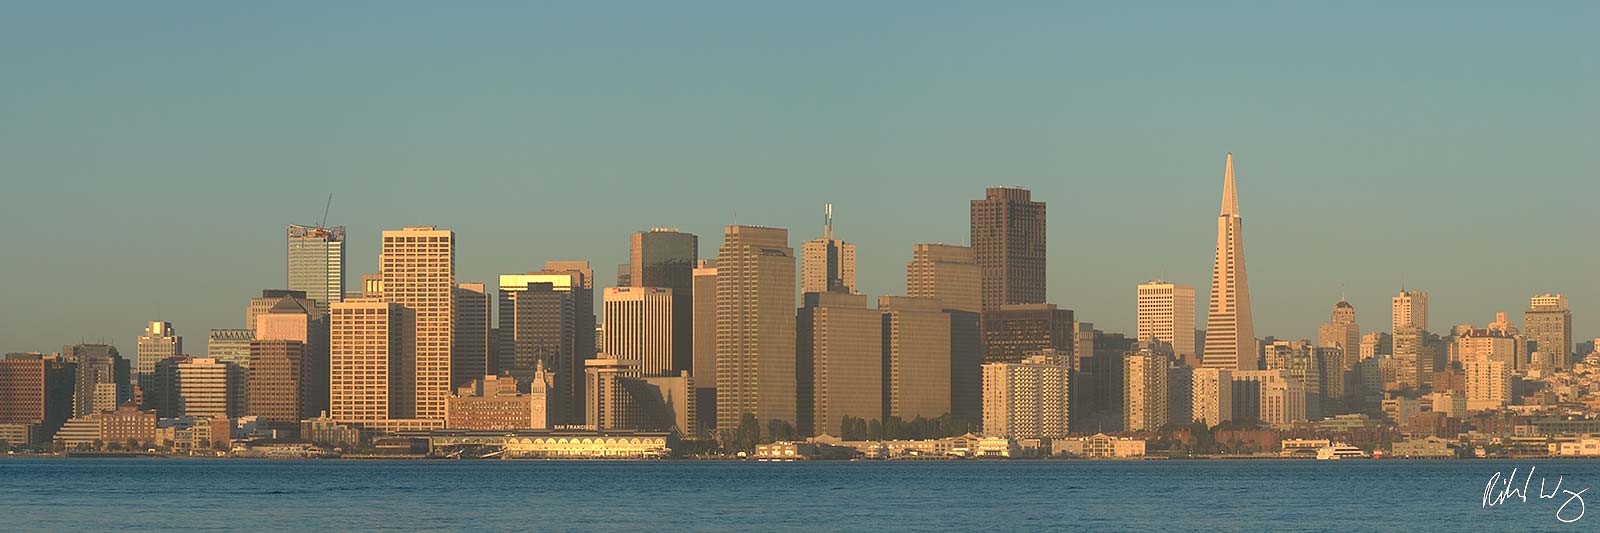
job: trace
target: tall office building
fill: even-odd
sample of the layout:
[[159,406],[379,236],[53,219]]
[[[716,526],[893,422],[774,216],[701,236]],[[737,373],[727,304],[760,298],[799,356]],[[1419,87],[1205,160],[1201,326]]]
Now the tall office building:
[[115,347],[102,344],[79,344],[63,346],[62,358],[76,365],[71,416],[78,417],[115,409],[124,402],[132,399],[130,363],[119,354]]
[[985,191],[985,199],[971,201],[971,243],[981,270],[982,310],[986,311],[1013,304],[1040,304],[1046,302],[1046,203],[1031,201],[1031,191],[1022,188],[990,187]]
[[137,349],[137,362],[138,384],[147,395],[153,384],[156,363],[167,358],[184,353],[182,341],[182,337],[177,335],[171,322],[153,321],[148,324],[144,334],[138,338]]
[[331,306],[330,361],[330,396],[329,417],[344,422],[370,422],[396,418],[409,418],[414,405],[402,402],[410,397],[405,392],[409,384],[405,362],[414,347],[412,313],[408,308],[376,298],[361,298],[342,301]]
[[[300,346],[298,368],[303,376],[303,391],[300,396],[304,412],[309,412],[313,417],[328,409],[330,374],[329,335],[330,314],[322,312],[308,299],[290,296],[277,299],[270,307],[258,310],[255,314],[251,357],[256,358],[254,341],[294,341]],[[249,406],[248,392],[252,387],[246,387],[246,405],[247,411]],[[246,372],[246,381],[252,381],[250,374]]]
[[1233,420],[1233,379],[1231,370],[1219,368],[1201,368],[1193,370],[1192,379],[1191,398],[1192,420],[1202,421],[1209,427],[1214,427],[1226,421]]
[[653,228],[649,231],[634,233],[631,238],[628,283],[619,283],[618,286],[666,288],[672,290],[672,323],[671,370],[676,371],[692,370],[694,357],[694,318],[693,307],[695,291],[694,274],[698,257],[698,236],[682,232],[675,228]]
[[268,312],[288,300],[313,320],[326,316],[327,310],[316,302],[307,297],[303,291],[276,289],[261,290],[261,297],[252,298],[247,306],[245,319],[246,329],[254,332],[257,328],[257,319],[258,315]]
[[939,299],[943,309],[976,313],[982,311],[982,296],[981,273],[973,248],[933,243],[914,244],[912,260],[907,264],[907,295],[914,297],[930,297]]
[[1141,341],[1156,340],[1170,344],[1174,353],[1183,364],[1193,367],[1200,366],[1199,354],[1195,350],[1195,292],[1193,287],[1159,280],[1153,280],[1137,287],[1137,339]]
[[457,285],[452,293],[456,301],[456,324],[454,332],[455,337],[451,359],[452,390],[466,385],[489,374],[488,357],[490,341],[490,296],[482,283],[463,283]]
[[1073,314],[1071,310],[1059,309],[1053,304],[1019,304],[998,306],[982,313],[985,356],[986,362],[1019,362],[1030,354],[1047,350],[1055,350],[1070,354],[1075,347],[1073,340]]
[[321,412],[313,410],[312,396],[317,389],[312,369],[305,365],[305,343],[294,340],[259,340],[250,342],[251,369],[246,378],[249,400],[244,411],[247,415],[259,417],[260,421],[297,429],[301,420],[317,417]]
[[457,286],[455,275],[455,233],[432,226],[414,226],[396,230],[383,230],[380,260],[384,300],[409,308],[414,321],[414,344],[409,357],[402,359],[402,373],[412,381],[401,391],[390,391],[400,394],[404,412],[392,418],[443,419],[446,401],[451,393],[451,352],[455,337],[456,304],[453,292]]
[[249,329],[211,329],[209,333],[206,353],[208,357],[235,364],[247,370],[250,350],[250,343],[254,338],[254,332]]
[[1428,293],[1424,291],[1410,291],[1402,290],[1392,300],[1392,322],[1391,333],[1407,327],[1414,327],[1422,331],[1429,331],[1428,316]]
[[1343,356],[1337,369],[1329,368],[1330,373],[1336,370],[1341,374],[1351,369],[1358,360],[1357,356],[1361,346],[1361,332],[1355,316],[1355,308],[1346,300],[1342,298],[1339,302],[1333,306],[1330,321],[1320,326],[1318,332],[1318,346],[1325,348],[1340,348]]
[[239,401],[240,389],[244,384],[237,366],[211,358],[186,358],[176,364],[177,380],[178,411],[182,416],[199,418],[236,417],[241,415]]
[[1559,294],[1546,294],[1532,297],[1529,308],[1524,314],[1523,332],[1527,339],[1534,345],[1533,350],[1540,353],[1546,361],[1554,360],[1556,369],[1567,369],[1571,364],[1572,344],[1573,340],[1571,315],[1566,298]]
[[951,413],[951,318],[941,308],[940,301],[934,298],[884,296],[879,298],[879,308],[882,313],[882,342],[885,373],[885,415],[910,420],[920,417],[932,419]]
[[727,226],[717,259],[717,427],[734,428],[744,414],[752,414],[764,424],[771,419],[797,424],[795,345],[795,256],[788,244],[787,229],[746,226]]
[[807,242],[802,245],[802,264],[801,289],[802,293],[841,292],[852,294],[856,293],[855,273],[855,244],[833,238],[832,204],[825,205],[824,237]]
[[1237,197],[1233,159],[1230,152],[1226,160],[1223,195],[1220,214],[1217,220],[1217,239],[1202,365],[1206,367],[1251,370],[1258,369],[1258,358],[1244,252],[1242,218]]
[[1124,359],[1123,384],[1123,400],[1124,410],[1123,430],[1131,432],[1158,431],[1169,422],[1168,403],[1168,376],[1170,367],[1168,354],[1148,350],[1143,350],[1137,353],[1127,354]]
[[11,446],[50,441],[59,428],[71,417],[76,365],[59,356],[48,356],[36,353],[12,353],[0,358],[0,424],[13,424],[29,427],[28,438],[10,441]]
[[982,365],[983,379],[983,434],[990,436],[1001,436],[1019,439],[1064,437],[1068,434],[1070,367],[1066,365],[1051,363],[1046,356],[1039,355],[1015,363],[1003,362],[990,363]]
[[344,226],[330,227],[314,227],[290,225],[287,231],[287,286],[289,290],[304,292],[306,297],[316,302],[319,312],[326,314],[331,303],[342,301],[345,294],[345,230]]
[[842,435],[841,421],[847,416],[867,420],[883,420],[884,403],[884,356],[882,342],[883,324],[879,310],[868,308],[866,295],[840,293],[805,293],[805,306],[798,310],[796,342],[798,430],[805,435]]
[[605,289],[603,296],[603,330],[600,352],[610,358],[622,360],[640,374],[645,376],[672,375],[678,372],[674,367],[674,311],[676,299],[672,289],[651,287],[615,287]]
[[717,331],[717,295],[716,290],[717,270],[715,260],[700,260],[693,272],[693,357],[691,374],[696,385],[697,418],[701,426],[707,429],[714,429],[716,420],[716,388],[717,360],[716,353]]
[[500,275],[499,321],[502,339],[498,371],[509,371],[521,378],[527,378],[540,362],[554,373],[551,401],[556,410],[552,417],[560,424],[582,424],[584,419],[584,362],[595,357],[596,344],[592,272],[583,261],[547,261],[543,270],[524,274]]

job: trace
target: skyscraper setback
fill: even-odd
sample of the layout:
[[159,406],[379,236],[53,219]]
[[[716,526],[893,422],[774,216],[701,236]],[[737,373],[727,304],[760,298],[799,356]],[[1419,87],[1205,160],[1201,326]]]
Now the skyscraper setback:
[[833,238],[832,204],[826,204],[825,209],[824,237],[804,243],[802,247],[802,260],[801,293],[838,292],[856,294],[855,271],[855,244]]
[[456,309],[453,291],[457,286],[455,276],[455,236],[453,231],[437,229],[433,226],[415,226],[397,230],[384,231],[380,259],[384,301],[407,307],[414,317],[415,333],[411,357],[402,359],[402,375],[413,378],[406,390],[390,392],[403,395],[401,409],[409,411],[393,418],[444,419],[446,400],[451,392],[451,361]]
[[1255,370],[1259,368],[1244,253],[1244,240],[1232,154],[1228,153],[1225,165],[1224,188],[1220,214],[1217,221],[1217,239],[1202,366],[1206,367],[1242,370]]
[[981,270],[982,310],[987,311],[1004,305],[1021,304],[1040,304],[1046,302],[1046,203],[1032,201],[1030,190],[1010,187],[989,187],[983,200],[971,200],[971,243]]
[[326,314],[331,303],[342,301],[345,293],[345,230],[344,226],[330,227],[290,225],[287,231],[287,281],[289,290],[304,292],[307,297],[315,301],[319,312]]

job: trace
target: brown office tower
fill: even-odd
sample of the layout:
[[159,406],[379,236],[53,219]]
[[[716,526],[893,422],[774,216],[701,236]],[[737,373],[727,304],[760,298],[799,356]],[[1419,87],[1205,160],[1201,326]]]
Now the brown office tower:
[[793,424],[797,423],[795,345],[795,253],[788,245],[786,229],[745,226],[728,226],[717,259],[717,426],[725,430],[736,427],[744,414],[753,414],[764,426],[774,419]]
[[453,231],[437,229],[431,225],[383,231],[380,259],[384,300],[406,307],[413,313],[415,328],[411,356],[402,361],[405,368],[403,373],[412,380],[401,392],[404,412],[392,418],[443,419],[446,401],[451,393],[451,356],[455,323],[455,235]]
[[411,405],[402,402],[406,397],[402,394],[409,382],[404,374],[403,360],[409,357],[413,327],[410,311],[405,307],[375,298],[357,298],[331,304],[330,417],[336,420],[366,422],[406,417]]
[[56,358],[48,358],[39,354],[7,354],[0,362],[0,424],[19,424],[31,426],[32,442],[14,441],[9,444],[20,446],[36,442],[48,442],[70,415],[72,410],[73,386],[75,367],[71,364]]
[[649,231],[634,233],[631,238],[628,283],[618,286],[671,288],[672,300],[672,322],[671,371],[662,375],[675,375],[682,371],[692,370],[694,354],[694,315],[693,311],[694,273],[698,256],[698,238],[695,234],[684,233],[675,228],[653,228]]
[[986,361],[1014,363],[1022,361],[1027,355],[1048,350],[1058,350],[1064,353],[1072,353],[1074,348],[1073,335],[1073,314],[1071,310],[1057,309],[1054,304],[1030,304],[1026,305],[1006,305],[983,313]]
[[936,298],[950,320],[950,412],[956,420],[972,424],[978,424],[982,411],[982,365],[984,361],[984,347],[979,313],[982,308],[981,273],[973,248],[932,243],[914,245],[912,260],[907,265],[907,296]]
[[697,417],[703,429],[715,429],[716,415],[716,376],[717,368],[716,345],[716,290],[717,270],[715,260],[700,260],[693,272],[693,358],[691,374],[696,387]]
[[971,201],[971,243],[981,270],[982,308],[986,311],[1010,304],[1038,304],[1046,302],[1046,203],[1030,201],[1031,192],[1023,188],[992,187],[987,189],[985,199]]
[[[255,332],[255,341],[294,341],[301,344],[301,373],[305,375],[303,387],[306,392],[300,396],[304,405],[300,412],[310,414],[304,418],[314,417],[329,408],[330,357],[329,352],[329,315],[319,312],[310,300],[285,296],[269,307],[256,313],[253,328]],[[246,411],[249,405],[247,392]]]
[[[499,278],[499,322],[501,338],[497,372],[510,372],[520,379],[526,379],[534,369],[534,363],[540,361],[555,373],[552,405],[556,410],[554,418],[558,424],[582,424],[584,420],[584,362],[595,357],[597,343],[594,310],[593,274],[587,261],[546,261],[543,270],[524,274],[502,274]],[[534,291],[541,294],[528,303],[521,302],[520,293],[531,290],[532,285],[549,286]],[[525,313],[522,306],[530,304],[538,308]]]
[[250,399],[247,410],[248,415],[257,417],[272,427],[293,431],[299,427],[300,420],[317,417],[319,412],[310,410],[310,399],[315,396],[316,380],[312,369],[305,364],[306,347],[302,342],[291,340],[257,340],[250,343],[250,371],[247,379]]
[[841,423],[846,416],[881,422],[884,408],[883,355],[882,348],[883,320],[878,310],[868,308],[866,295],[839,293],[805,293],[805,305],[797,313],[797,377],[799,430],[802,435],[842,435]]
[[885,415],[910,420],[920,417],[933,419],[950,413],[951,327],[950,317],[941,308],[938,300],[930,298],[882,296],[879,300],[883,326],[882,340],[885,381]]
[[453,290],[453,296],[456,300],[457,317],[451,363],[452,389],[462,387],[489,374],[488,360],[489,346],[489,319],[490,297],[482,283],[462,283]]

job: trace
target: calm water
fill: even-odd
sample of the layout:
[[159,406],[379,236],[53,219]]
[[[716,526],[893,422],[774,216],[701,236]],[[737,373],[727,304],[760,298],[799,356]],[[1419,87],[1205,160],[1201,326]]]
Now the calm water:
[[[1481,509],[1484,485],[1495,472],[1537,466],[1531,490],[1537,492],[1541,475],[1550,474],[1546,492],[1553,492],[1556,474],[1566,474],[1565,489],[1600,487],[1600,461],[1418,461],[882,462],[837,463],[417,461],[290,461],[135,459],[0,459],[0,530],[194,529],[199,528],[306,530],[424,529],[429,530],[936,530],[1131,530],[1186,529],[1342,531],[1391,529],[1456,530],[1600,530],[1600,509],[1572,524],[1560,524],[1554,515],[1566,496]],[[1587,501],[1600,504],[1599,488],[1583,493]]]

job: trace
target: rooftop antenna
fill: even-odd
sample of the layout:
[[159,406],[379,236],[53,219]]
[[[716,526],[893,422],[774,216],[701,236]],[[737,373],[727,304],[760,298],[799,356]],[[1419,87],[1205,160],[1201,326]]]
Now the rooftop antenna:
[[826,203],[825,209],[824,240],[832,241],[832,232],[833,228],[832,215],[833,211],[831,203]]

